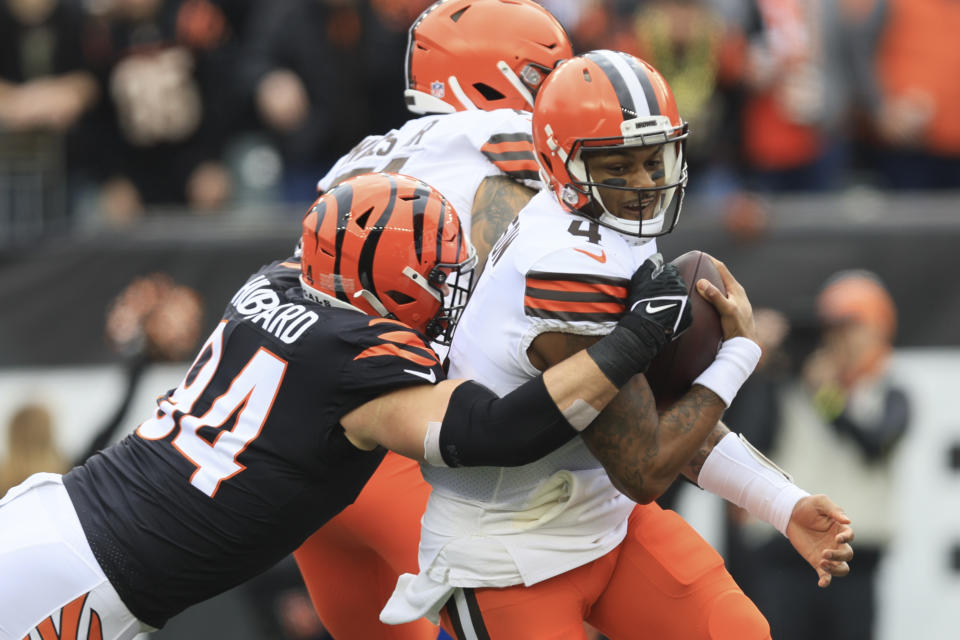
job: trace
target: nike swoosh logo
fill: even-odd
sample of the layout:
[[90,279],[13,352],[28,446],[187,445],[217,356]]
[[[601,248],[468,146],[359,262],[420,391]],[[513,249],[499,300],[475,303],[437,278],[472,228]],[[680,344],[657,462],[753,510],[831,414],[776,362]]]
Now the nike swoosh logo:
[[605,250],[601,250],[600,255],[584,250],[585,249],[574,248],[574,250],[584,254],[597,261],[601,263],[605,263],[606,259]]
[[653,306],[652,303],[648,302],[644,310],[648,313],[656,313],[673,307],[677,305],[677,302],[669,303],[657,306]]
[[402,371],[421,378],[432,384],[436,382],[436,376],[435,371],[431,370],[429,372],[425,372],[406,369]]

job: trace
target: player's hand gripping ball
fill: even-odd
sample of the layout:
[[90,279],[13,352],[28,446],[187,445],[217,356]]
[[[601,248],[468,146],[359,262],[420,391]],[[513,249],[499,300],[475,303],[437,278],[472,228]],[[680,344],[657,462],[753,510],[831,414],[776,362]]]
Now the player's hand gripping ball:
[[707,253],[697,250],[686,253],[671,261],[677,268],[687,284],[689,302],[692,306],[693,324],[677,338],[663,347],[654,359],[646,373],[646,377],[655,397],[658,409],[664,410],[679,400],[690,387],[695,379],[713,362],[723,338],[723,334],[719,314],[712,304],[702,297],[696,290],[695,286],[698,279],[705,278],[725,294],[725,289],[719,272]]

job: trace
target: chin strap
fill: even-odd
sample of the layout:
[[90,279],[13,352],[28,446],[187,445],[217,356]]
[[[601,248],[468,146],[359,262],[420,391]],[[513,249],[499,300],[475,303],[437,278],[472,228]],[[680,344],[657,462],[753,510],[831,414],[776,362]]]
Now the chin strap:
[[383,317],[391,317],[390,313],[377,297],[369,291],[365,289],[362,289],[353,294],[353,298],[361,297],[380,315]]

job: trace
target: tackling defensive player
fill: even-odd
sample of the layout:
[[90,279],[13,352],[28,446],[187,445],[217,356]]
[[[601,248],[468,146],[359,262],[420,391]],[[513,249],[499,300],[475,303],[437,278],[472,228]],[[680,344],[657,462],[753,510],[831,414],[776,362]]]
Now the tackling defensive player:
[[[682,400],[659,417],[646,378],[637,375],[586,432],[543,459],[521,467],[462,469],[422,468],[433,489],[423,520],[418,576],[404,575],[381,617],[388,623],[441,614],[444,629],[459,638],[583,637],[584,619],[610,638],[727,638],[740,640],[769,637],[769,625],[724,569],[722,558],[677,515],[650,502],[685,468],[694,468],[693,480],[777,526],[819,573],[821,585],[849,571],[851,530],[843,513],[825,496],[808,496],[717,421],[758,360],[750,305],[744,290],[719,262],[727,296],[703,280],[697,288],[720,311],[725,339],[716,359]],[[671,231],[677,222],[687,178],[683,144],[688,134],[667,83],[655,69],[630,55],[597,50],[562,63],[543,83],[533,110],[534,144],[550,189],[535,195],[494,247],[473,298],[454,337],[450,353],[451,371],[480,380],[501,393],[521,385],[566,354],[590,344],[609,330],[624,304],[619,295],[636,267],[656,252],[654,237]],[[651,312],[685,304],[679,299],[647,307]]]
[[[479,264],[483,264],[490,246],[541,186],[533,146],[530,111],[541,81],[562,60],[574,55],[563,28],[549,12],[531,0],[446,0],[430,6],[411,26],[405,64],[408,106],[413,113],[429,115],[412,119],[399,129],[365,138],[319,181],[318,189],[327,190],[347,176],[372,170],[395,170],[420,178],[435,187],[453,203],[478,252]],[[378,618],[401,573],[416,571],[421,518],[430,491],[415,460],[389,453],[355,502],[316,533],[294,554],[317,612],[330,633],[338,640],[434,640],[437,627],[425,618],[403,625],[384,625]]]
[[369,174],[346,181],[319,198],[303,220],[302,261],[277,261],[259,270],[238,290],[178,387],[159,399],[157,410],[130,435],[64,475],[38,474],[10,490],[0,503],[0,640],[80,635],[107,640],[123,640],[161,626],[184,608],[225,591],[270,567],[355,498],[389,448],[429,464],[523,464],[574,437],[616,393],[616,383],[645,368],[657,351],[684,327],[679,312],[647,314],[644,303],[683,286],[678,272],[647,261],[630,287],[636,304],[610,337],[502,398],[473,382],[448,380],[427,340],[447,341],[468,296],[476,257],[449,202],[422,181],[393,174]]

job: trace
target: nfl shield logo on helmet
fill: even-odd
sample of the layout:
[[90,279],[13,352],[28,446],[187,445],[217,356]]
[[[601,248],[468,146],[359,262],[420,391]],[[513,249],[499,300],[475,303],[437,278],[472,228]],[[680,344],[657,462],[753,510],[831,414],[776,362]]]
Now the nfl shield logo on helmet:
[[432,81],[431,84],[431,95],[437,98],[443,98],[445,95],[445,86],[443,81]]

